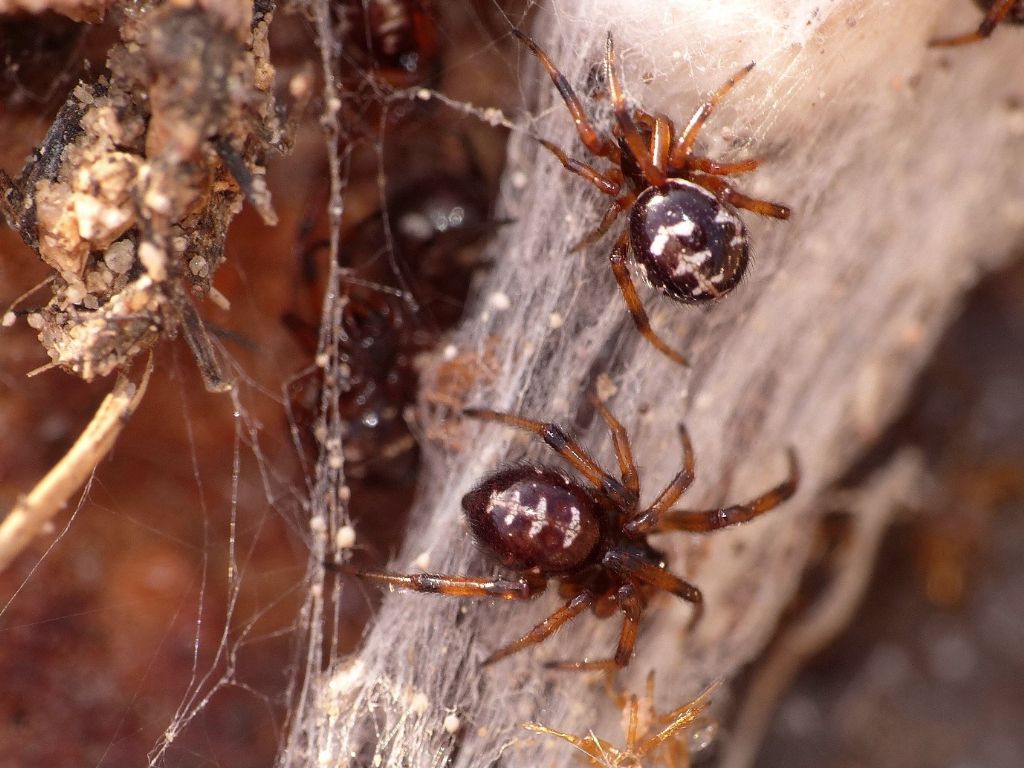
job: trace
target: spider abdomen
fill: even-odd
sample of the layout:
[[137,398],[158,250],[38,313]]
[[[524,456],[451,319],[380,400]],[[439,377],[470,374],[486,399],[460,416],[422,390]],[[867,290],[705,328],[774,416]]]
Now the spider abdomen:
[[590,557],[600,539],[601,529],[596,501],[584,488],[557,472],[530,466],[519,466],[497,471],[463,497],[462,504],[474,534],[481,543],[490,549],[504,566],[520,571],[536,568],[549,575],[577,568]]
[[670,297],[685,303],[698,303],[716,299],[733,289],[741,280],[749,260],[749,246],[744,226],[735,210],[702,187],[686,180],[673,178],[663,188],[649,187],[637,199],[630,216],[630,237],[633,256],[651,284]]

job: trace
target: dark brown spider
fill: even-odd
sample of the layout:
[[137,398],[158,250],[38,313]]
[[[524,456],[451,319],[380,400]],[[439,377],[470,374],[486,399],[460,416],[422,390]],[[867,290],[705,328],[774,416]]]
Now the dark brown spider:
[[375,77],[395,88],[403,88],[432,83],[439,75],[441,50],[437,25],[432,0],[346,0],[331,6],[333,10],[343,21],[349,33],[345,39],[352,44],[354,50],[349,55],[372,72]]
[[[478,244],[496,224],[489,218],[490,185],[467,140],[457,166],[440,172],[436,163],[403,166],[405,177],[378,211],[340,234],[345,302],[340,311],[339,356],[350,372],[347,386],[335,402],[342,421],[347,477],[410,485],[415,479],[419,449],[406,421],[408,406],[415,401],[419,378],[415,357],[436,347],[442,333],[458,321],[478,258]],[[296,308],[281,319],[311,358],[317,352],[318,322],[313,319],[324,291],[322,256],[330,242],[318,239],[302,248]],[[288,382],[289,416],[312,458],[318,449],[314,434],[321,406],[323,370],[318,369]],[[300,229],[300,239],[305,239],[317,224],[312,214]],[[402,293],[406,281],[412,286],[418,309]],[[404,279],[400,281],[392,270],[391,259],[382,256],[390,250]],[[436,137],[430,147],[441,163],[445,160]]]
[[679,425],[684,466],[648,507],[640,507],[640,482],[625,429],[604,404],[594,398],[594,404],[611,433],[622,480],[605,472],[588,453],[558,425],[485,409],[467,409],[466,416],[500,423],[535,434],[578,471],[583,481],[554,469],[529,464],[502,468],[485,478],[462,498],[462,505],[475,539],[504,567],[519,574],[513,578],[470,577],[432,574],[400,574],[355,570],[331,563],[327,566],[390,587],[462,597],[498,597],[508,600],[527,600],[544,591],[550,579],[558,579],[565,604],[523,636],[493,653],[484,663],[489,664],[544,640],[588,607],[601,619],[621,610],[624,622],[614,657],[597,661],[561,662],[548,665],[564,669],[612,669],[625,666],[633,654],[640,618],[650,598],[661,589],[701,607],[701,590],[667,571],[664,555],[648,543],[647,535],[670,531],[705,533],[748,521],[778,506],[796,491],[799,472],[794,450],[789,451],[789,476],[782,483],[748,502],[710,510],[694,511],[671,508],[694,479],[694,458],[687,431]]
[[1024,0],[975,0],[975,4],[986,12],[982,21],[975,31],[956,36],[932,39],[928,45],[934,47],[951,47],[980,41],[989,37],[998,25],[1004,22],[1024,24]]
[[711,302],[732,290],[741,281],[750,259],[747,235],[736,208],[743,208],[768,217],[786,220],[790,214],[788,207],[752,198],[736,191],[724,177],[753,171],[760,163],[755,159],[726,164],[693,154],[699,132],[722,99],[755,65],[750,63],[727,81],[699,107],[681,133],[667,116],[628,108],[622,90],[612,37],[608,34],[605,70],[615,118],[610,138],[600,135],[567,80],[532,39],[516,29],[512,31],[542,63],[572,116],[580,139],[591,154],[608,159],[613,165],[603,173],[569,155],[550,142],[540,141],[568,169],[614,199],[600,223],[576,248],[592,244],[605,234],[622,211],[629,210],[630,221],[618,237],[610,255],[611,267],[636,328],[654,347],[679,364],[686,364],[685,358],[653,332],[629,272],[626,259],[630,252],[649,283],[671,298],[685,304]]

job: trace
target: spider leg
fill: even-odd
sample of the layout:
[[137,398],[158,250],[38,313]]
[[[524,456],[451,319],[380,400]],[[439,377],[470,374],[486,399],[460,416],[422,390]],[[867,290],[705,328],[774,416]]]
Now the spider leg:
[[599,618],[607,618],[612,616],[618,611],[615,590],[611,589],[596,599],[591,609],[595,616]]
[[523,725],[528,730],[538,733],[555,736],[568,742],[589,756],[595,761],[604,759],[608,754],[619,755],[618,750],[612,745],[593,734],[583,737],[563,732],[538,723],[528,722]]
[[996,27],[1007,18],[1017,0],[996,0],[987,12],[982,22],[975,31],[957,36],[931,39],[928,46],[935,47],[952,47],[979,41],[990,36]]
[[711,703],[710,697],[721,685],[720,679],[713,682],[698,695],[695,699],[672,711],[658,716],[662,723],[666,723],[670,726],[675,724],[677,720],[688,718],[686,722],[692,722],[702,715]]
[[729,163],[721,163],[705,157],[689,155],[685,160],[684,167],[680,171],[693,170],[703,173],[722,176],[748,173],[757,169],[761,162],[756,159],[750,159]]
[[629,718],[627,730],[627,752],[633,752],[636,746],[638,730],[638,701],[636,695],[632,694],[629,698]]
[[559,93],[572,117],[579,137],[590,152],[596,155],[616,160],[618,155],[617,147],[599,134],[591,122],[582,104],[569,83],[543,50],[526,34],[513,27],[512,32],[531,52],[542,64]]
[[633,654],[638,631],[640,617],[643,610],[643,604],[638,590],[634,585],[627,583],[617,589],[616,598],[624,617],[623,624],[615,655],[609,659],[590,661],[564,662],[553,662],[546,664],[547,667],[566,670],[617,669],[626,666]]
[[667,726],[643,743],[636,751],[637,757],[641,757],[657,747],[671,737],[676,731],[693,723],[702,715],[710,703],[708,696],[718,686],[714,683],[694,700],[663,717],[663,721],[669,721]]
[[654,709],[655,672],[652,668],[648,673],[645,683],[645,692],[648,705],[653,715]]
[[490,655],[483,663],[486,666],[517,652],[531,645],[537,644],[543,641],[565,624],[573,619],[586,609],[594,600],[594,594],[586,590],[581,592],[570,600],[561,608],[554,612],[519,639],[501,648]]
[[469,408],[463,410],[463,415],[472,418],[495,422],[536,434],[553,450],[570,464],[595,487],[600,489],[618,504],[629,505],[629,494],[618,480],[606,473],[578,442],[567,435],[563,428],[552,422],[542,422],[487,409]]
[[650,151],[654,165],[661,171],[666,171],[668,167],[671,144],[671,123],[665,115],[659,113],[655,119]]
[[765,493],[747,502],[717,509],[696,511],[682,510],[670,510],[663,516],[654,531],[684,531],[696,533],[704,533],[746,522],[774,508],[792,496],[798,487],[799,477],[799,467],[794,449],[788,449],[789,475],[784,481]]
[[663,170],[667,170],[672,136],[673,126],[670,119],[665,115],[661,113],[654,115],[638,109],[633,112],[633,121],[650,132],[650,144],[649,149],[654,165]]
[[694,452],[685,426],[680,424],[678,428],[683,451],[683,466],[650,506],[623,526],[623,534],[632,537],[639,537],[657,529],[662,518],[668,509],[673,505],[692,483],[694,478],[695,464]]
[[612,548],[605,555],[601,563],[624,578],[638,580],[698,605],[703,602],[702,594],[697,587],[676,576],[667,570],[652,564],[632,553]]
[[598,226],[571,248],[570,252],[577,252],[586,248],[593,244],[606,234],[621,212],[632,206],[636,199],[636,194],[631,192],[613,201],[604,215]]
[[611,434],[624,486],[635,496],[639,496],[639,479],[627,432],[608,407],[596,394],[592,392],[590,400],[607,426]]
[[617,69],[617,62],[612,35],[609,32],[607,40],[607,54],[606,59],[607,75],[615,118],[627,146],[639,165],[647,182],[652,186],[663,187],[667,181],[667,177],[663,169],[657,166],[641,136],[625,102]]
[[529,575],[514,579],[497,579],[481,577],[467,577],[420,573],[420,574],[397,574],[375,571],[366,571],[350,568],[342,564],[330,561],[323,563],[327,569],[351,575],[383,586],[419,592],[434,593],[458,597],[497,597],[507,600],[528,600],[545,589],[546,579]]
[[656,116],[646,112],[636,107],[633,114],[633,118],[635,122],[653,133],[658,118]]
[[569,156],[556,145],[546,140],[539,139],[540,143],[558,159],[565,169],[583,178],[592,184],[603,194],[614,196],[618,195],[620,191],[620,184],[613,180],[603,175],[590,166]]
[[692,150],[700,131],[722,100],[754,67],[755,63],[751,62],[736,73],[707,98],[698,108],[691,118],[687,126],[679,136],[672,150],[670,160],[670,167],[674,168],[682,166],[686,158]]
[[787,206],[753,198],[736,191],[723,179],[713,175],[697,175],[690,178],[693,182],[704,187],[716,195],[719,199],[739,208],[746,209],[763,216],[784,220],[790,218],[791,212]]
[[674,362],[684,366],[688,365],[685,357],[667,345],[652,329],[647,315],[642,305],[626,263],[629,239],[629,231],[627,227],[618,239],[609,257],[611,267],[629,312],[638,331],[653,346]]

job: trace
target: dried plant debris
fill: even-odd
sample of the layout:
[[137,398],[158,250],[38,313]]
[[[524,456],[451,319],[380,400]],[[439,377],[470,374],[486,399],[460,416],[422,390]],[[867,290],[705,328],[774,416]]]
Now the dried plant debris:
[[719,684],[713,683],[695,699],[668,713],[658,713],[654,705],[654,671],[648,675],[645,694],[641,699],[635,695],[612,694],[623,711],[623,728],[627,742],[623,747],[618,747],[591,732],[584,736],[568,733],[537,723],[529,722],[524,724],[525,728],[536,733],[557,737],[569,743],[582,753],[589,764],[598,768],[642,768],[656,763],[645,761],[649,757],[657,757],[662,764],[671,768],[689,768],[692,758],[707,749],[714,741],[718,732],[718,720],[707,711],[710,704],[710,697]]
[[137,353],[182,330],[198,362],[208,388],[217,392],[228,388],[191,297],[224,301],[211,282],[224,257],[224,243],[229,223],[247,197],[267,224],[277,223],[265,182],[265,157],[269,149],[285,150],[284,130],[272,95],[273,74],[267,40],[271,11],[228,2],[204,8],[179,2],[125,9],[120,42],[108,54],[108,73],[93,83],[79,83],[63,105],[43,143],[15,181],[0,171],[0,205],[5,219],[54,271],[51,301],[28,316],[52,362],[88,380],[119,370]]

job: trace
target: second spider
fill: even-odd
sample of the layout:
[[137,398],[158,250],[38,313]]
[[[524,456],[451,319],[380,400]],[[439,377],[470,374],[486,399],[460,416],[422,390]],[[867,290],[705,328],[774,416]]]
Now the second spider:
[[615,120],[610,136],[603,136],[594,126],[568,81],[533,40],[518,30],[512,30],[544,66],[572,116],[579,137],[589,152],[612,163],[604,172],[570,156],[549,141],[540,141],[569,171],[580,176],[613,199],[597,228],[576,247],[590,245],[606,234],[621,212],[629,210],[629,223],[617,237],[609,258],[611,267],[636,328],[657,350],[683,366],[687,360],[653,332],[626,263],[630,253],[650,284],[674,300],[690,305],[717,300],[738,285],[750,261],[748,237],[737,207],[777,219],[787,219],[791,211],[785,206],[753,198],[736,191],[726,177],[756,170],[760,161],[752,159],[726,164],[693,153],[700,130],[727,93],[755,66],[747,64],[701,104],[681,132],[667,116],[627,107],[621,84],[612,37],[608,34],[605,70]]
[[524,430],[539,437],[580,474],[578,479],[554,469],[530,464],[517,465],[494,471],[465,495],[461,502],[474,537],[502,566],[518,574],[513,578],[471,577],[423,573],[409,575],[357,570],[331,563],[327,566],[385,586],[460,597],[496,597],[508,600],[529,600],[544,591],[550,579],[559,579],[564,605],[520,638],[493,653],[485,663],[491,663],[544,640],[588,608],[601,619],[621,612],[624,621],[615,653],[608,659],[562,662],[551,665],[563,669],[613,669],[625,666],[632,656],[642,615],[651,597],[663,590],[702,608],[701,590],[667,570],[664,555],[648,542],[648,535],[672,531],[706,533],[748,521],[780,505],[797,490],[798,468],[794,451],[789,450],[789,476],[769,491],[745,503],[707,510],[672,509],[694,479],[694,456],[686,430],[680,425],[683,458],[681,469],[648,507],[641,507],[639,477],[626,431],[605,405],[595,397],[594,406],[610,430],[621,475],[618,479],[601,468],[585,449],[556,424],[488,410],[470,409],[466,415]]

